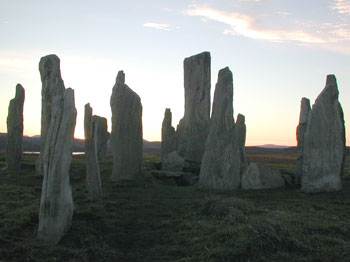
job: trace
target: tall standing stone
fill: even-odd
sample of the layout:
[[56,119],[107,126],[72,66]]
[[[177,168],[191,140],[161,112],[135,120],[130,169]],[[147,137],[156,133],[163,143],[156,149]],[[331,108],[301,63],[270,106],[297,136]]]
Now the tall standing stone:
[[220,70],[219,73],[214,95],[212,114],[210,122],[209,134],[206,143],[205,151],[203,156],[199,178],[199,185],[208,189],[231,190],[239,187],[240,183],[240,155],[233,115],[233,81],[232,74],[228,67]]
[[333,75],[328,75],[325,87],[316,100],[308,116],[306,130],[304,134],[303,153],[303,172],[301,182],[301,189],[305,192],[328,192],[341,190],[342,186],[340,178],[344,166],[346,149],[345,144],[345,133],[343,111],[338,99],[339,93],[335,76]]
[[98,160],[100,161],[105,159],[107,154],[107,143],[110,137],[110,135],[108,131],[107,120],[106,118],[99,116],[95,115],[91,118],[93,118],[95,133],[96,134],[94,138],[97,155]]
[[297,127],[296,133],[297,141],[297,155],[296,170],[295,175],[296,183],[300,184],[300,180],[302,175],[303,163],[303,152],[304,140],[304,136],[306,129],[309,113],[311,109],[310,102],[310,100],[304,97],[303,97],[301,101],[300,113],[299,118],[299,123]]
[[16,93],[15,98],[11,100],[9,106],[8,110],[7,127],[7,136],[6,159],[6,165],[7,163],[6,169],[13,170],[20,169],[21,165],[22,153],[23,123],[23,108],[25,97],[25,91],[23,87],[19,84],[17,84],[16,89]]
[[186,160],[196,162],[200,162],[202,158],[205,148],[205,142],[207,138],[209,130],[210,114],[210,100],[211,66],[210,52],[204,52],[191,57],[184,59],[184,78],[185,100],[185,113],[178,126],[177,132],[178,138],[178,154]]
[[142,107],[140,97],[125,84],[125,76],[123,71],[119,71],[114,85],[110,102],[112,113],[112,125],[111,140],[113,156],[113,170],[111,179],[114,181],[133,179],[139,176],[141,172],[143,153],[142,122]]
[[64,91],[63,96],[57,95],[52,98],[50,122],[46,134],[46,141],[43,152],[43,182],[40,205],[39,220],[38,237],[46,242],[54,244],[57,243],[70,227],[74,208],[72,196],[72,192],[69,177],[69,171],[72,159],[72,144],[76,120],[76,112],[74,100],[74,92],[70,87]]
[[243,171],[243,170],[246,165],[245,146],[246,136],[246,131],[245,116],[241,114],[238,114],[235,126],[236,131],[237,141],[239,149],[240,154],[241,166],[241,171]]
[[164,114],[164,118],[162,124],[162,131],[161,136],[162,140],[161,149],[161,157],[162,169],[167,169],[167,163],[172,160],[168,158],[170,157],[169,156],[173,151],[176,156],[177,145],[176,134],[174,127],[172,125],[172,115],[171,110],[167,107]]
[[42,57],[39,64],[39,69],[41,77],[42,87],[42,99],[41,122],[41,134],[40,153],[38,158],[36,162],[36,170],[38,175],[43,175],[43,152],[45,147],[47,134],[51,120],[52,116],[52,111],[53,99],[58,96],[59,97],[63,97],[64,89],[65,91],[64,83],[61,77],[60,66],[60,59],[55,55],[47,55],[49,56]]
[[93,118],[92,113],[92,109],[89,103],[85,105],[84,125],[85,139],[85,146],[86,168],[86,181],[89,198],[92,201],[101,199],[102,195],[99,164],[97,154],[97,148],[95,142],[97,138],[97,130],[95,126],[96,122],[95,123],[96,118]]

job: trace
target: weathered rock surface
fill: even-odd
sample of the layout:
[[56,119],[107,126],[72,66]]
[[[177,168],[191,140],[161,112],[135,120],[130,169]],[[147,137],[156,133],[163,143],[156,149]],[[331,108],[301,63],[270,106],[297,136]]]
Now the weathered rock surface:
[[45,148],[47,134],[51,120],[52,114],[52,110],[53,100],[57,97],[62,97],[65,89],[64,83],[61,77],[60,66],[60,59],[55,55],[47,55],[49,56],[42,57],[39,64],[39,69],[41,77],[42,87],[42,99],[41,122],[41,138],[40,153],[38,158],[36,162],[36,171],[38,175],[43,175],[43,152]]
[[19,84],[17,84],[16,89],[16,93],[15,98],[11,100],[9,106],[8,110],[7,127],[7,136],[6,159],[6,169],[12,170],[16,170],[20,169],[21,165],[22,153],[23,123],[23,108],[25,97],[25,91],[23,87]]
[[185,99],[185,110],[184,117],[181,119],[177,129],[178,143],[178,154],[186,160],[201,162],[205,147],[205,142],[209,132],[210,112],[210,94],[211,72],[211,60],[209,52],[204,52],[191,57],[184,59],[184,77]]
[[[176,133],[174,128],[172,125],[172,115],[171,110],[167,107],[164,114],[164,118],[162,124],[162,131],[161,136],[162,134],[161,154],[161,158],[162,168],[166,170],[167,163],[167,159],[170,159],[174,157],[169,157],[169,154],[176,151],[177,150],[177,146]],[[167,170],[171,170],[173,169],[169,169]]]
[[304,135],[305,134],[307,122],[310,110],[311,110],[310,101],[310,100],[304,97],[301,101],[301,106],[300,110],[299,123],[297,127],[296,133],[297,141],[297,157],[296,168],[295,177],[296,183],[300,184],[301,176],[302,176],[303,156]]
[[111,141],[113,156],[113,171],[111,179],[114,181],[120,180],[133,179],[140,176],[141,172],[143,152],[142,123],[142,107],[140,97],[125,84],[125,76],[123,72],[119,70],[113,90],[110,102],[112,113],[112,124]]
[[238,114],[235,126],[236,131],[237,141],[239,149],[240,154],[241,166],[241,172],[243,171],[246,166],[245,146],[246,137],[246,133],[245,116],[241,114]]
[[328,75],[325,87],[316,100],[308,117],[306,130],[304,134],[303,153],[303,158],[301,186],[302,191],[307,192],[328,192],[341,190],[342,186],[340,176],[342,174],[345,160],[346,147],[345,146],[345,133],[343,111],[338,99],[339,93],[335,76],[333,75]]
[[198,175],[193,174],[189,172],[180,172],[164,170],[152,170],[152,173],[151,171],[152,176],[160,180],[166,180],[173,179],[178,186],[187,186],[195,184],[198,180]]
[[183,158],[177,154],[177,151],[174,151],[169,153],[164,157],[162,159],[162,168],[163,170],[176,171],[182,171],[184,167],[184,162],[185,162]]
[[267,166],[262,163],[257,163],[251,162],[246,169],[243,174],[241,183],[242,189],[267,189],[283,187],[285,186],[285,180],[278,169],[275,169],[271,167]]
[[74,91],[69,88],[64,91],[63,97],[58,95],[52,98],[50,123],[46,135],[46,141],[43,153],[43,169],[44,173],[43,182],[40,205],[39,220],[38,237],[46,242],[54,244],[57,243],[70,227],[73,213],[73,205],[72,192],[69,177],[69,173],[72,157],[72,144],[76,120],[76,112],[74,100]]
[[203,157],[199,178],[199,185],[208,189],[231,190],[239,187],[240,183],[240,155],[233,115],[233,81],[232,74],[228,67],[225,68],[220,70],[218,76],[218,81],[215,89],[212,113],[210,123],[209,134],[207,138],[205,150]]
[[85,107],[84,123],[85,139],[85,146],[86,168],[86,182],[89,199],[93,201],[98,200],[102,198],[102,192],[101,185],[99,164],[97,154],[97,146],[95,141],[97,140],[96,118],[92,117],[92,109],[89,104],[86,104]]
[[100,161],[105,159],[107,154],[107,143],[110,137],[110,135],[108,131],[107,119],[103,117],[95,115],[93,117],[92,115],[94,126],[95,131],[94,129],[95,136],[94,138],[97,155],[98,160]]

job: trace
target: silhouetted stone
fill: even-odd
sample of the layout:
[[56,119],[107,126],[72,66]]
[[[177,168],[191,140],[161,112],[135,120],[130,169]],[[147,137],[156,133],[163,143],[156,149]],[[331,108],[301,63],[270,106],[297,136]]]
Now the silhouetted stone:
[[333,75],[328,75],[325,87],[316,100],[308,117],[306,130],[304,134],[303,153],[303,172],[301,182],[301,189],[305,192],[328,192],[341,190],[342,186],[340,178],[344,166],[346,149],[345,144],[345,133],[343,111],[338,99],[339,93],[335,76]]
[[191,57],[184,59],[184,77],[185,99],[185,113],[179,124],[177,129],[178,143],[178,154],[186,160],[201,162],[205,147],[205,142],[208,135],[210,116],[210,94],[211,72],[210,66],[211,64],[210,52],[204,52]]
[[267,189],[283,187],[285,186],[285,180],[278,169],[267,166],[262,163],[257,163],[251,162],[246,169],[243,174],[241,183],[242,189]]
[[210,123],[209,134],[207,138],[205,150],[202,161],[199,179],[199,185],[208,189],[231,190],[239,187],[240,183],[240,155],[233,115],[233,81],[232,74],[228,67],[220,70],[218,76],[218,81],[215,89],[212,113]]
[[86,182],[89,198],[92,201],[101,199],[102,197],[100,174],[99,164],[97,156],[97,149],[96,144],[97,136],[96,119],[92,115],[92,109],[89,104],[86,104],[85,107],[84,123],[85,139],[85,145],[86,167]]
[[297,139],[297,158],[295,176],[296,183],[300,184],[301,176],[302,176],[303,156],[304,135],[305,134],[307,122],[310,110],[311,110],[310,101],[310,100],[304,97],[301,101],[301,106],[300,110],[299,123],[297,127],[296,133]]
[[20,169],[21,165],[22,153],[23,123],[23,108],[25,97],[25,91],[23,87],[19,84],[17,84],[16,89],[16,93],[15,98],[10,101],[8,110],[7,127],[7,136],[6,159],[6,169],[13,170]]
[[245,116],[241,114],[238,114],[235,126],[236,132],[237,141],[239,149],[240,154],[241,166],[241,172],[243,171],[246,165],[245,146],[246,137],[246,133]]
[[125,76],[123,72],[119,70],[113,90],[110,102],[112,113],[112,125],[111,140],[113,156],[113,171],[111,179],[114,181],[128,179],[133,179],[141,175],[142,160],[143,154],[142,123],[142,107],[140,97],[125,84]]
[[76,112],[74,100],[74,92],[70,87],[64,91],[64,96],[57,96],[53,97],[51,107],[51,120],[46,133],[46,141],[43,153],[43,168],[44,174],[40,205],[39,220],[38,237],[46,242],[54,244],[58,242],[61,238],[70,228],[73,212],[74,204],[73,206],[72,192],[69,177],[69,173],[72,157],[72,144],[76,120]]
[[91,118],[93,118],[95,133],[96,134],[94,139],[97,152],[97,157],[99,161],[103,160],[106,158],[107,152],[107,143],[110,137],[110,135],[108,131],[107,120],[106,118],[95,115]]
[[60,62],[59,58],[55,55],[47,55],[49,56],[42,57],[39,64],[39,69],[41,77],[42,87],[42,98],[41,121],[41,134],[40,153],[38,158],[36,162],[36,171],[38,175],[43,175],[43,152],[45,147],[47,134],[51,120],[52,116],[52,105],[54,99],[60,99],[58,97],[62,98],[65,88],[64,83],[61,77],[60,66]]

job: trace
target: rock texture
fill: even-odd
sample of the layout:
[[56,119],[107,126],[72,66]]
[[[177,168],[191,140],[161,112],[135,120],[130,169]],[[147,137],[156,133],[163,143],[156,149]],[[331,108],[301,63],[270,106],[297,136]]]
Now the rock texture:
[[123,72],[119,70],[113,90],[110,102],[112,113],[112,125],[111,140],[113,156],[113,171],[111,179],[114,181],[129,179],[133,179],[137,177],[141,174],[141,170],[143,153],[142,122],[142,107],[140,97],[125,84],[125,76]]
[[95,136],[94,138],[97,155],[98,160],[100,161],[105,159],[107,154],[107,143],[110,137],[110,135],[108,131],[107,119],[103,117],[95,115],[93,117],[92,115],[94,126],[95,131],[94,129]]
[[92,109],[89,104],[86,104],[85,107],[84,123],[85,139],[85,146],[86,168],[86,182],[89,199],[93,201],[101,199],[102,197],[100,174],[99,164],[97,154],[97,146],[95,141],[97,140],[96,118],[93,118],[92,113]]
[[[161,157],[162,169],[170,170],[174,169],[167,169],[170,167],[168,164],[172,165],[171,164],[171,159],[176,158],[180,158],[178,157],[176,152],[177,148],[177,144],[176,133],[174,128],[172,125],[172,115],[171,111],[168,107],[165,111],[162,126],[162,131],[161,135],[162,135],[161,153]],[[181,171],[182,167],[181,166],[181,170],[174,170],[175,171]],[[173,154],[170,156],[169,158],[169,154]],[[182,159],[184,158],[179,157]]]
[[242,176],[242,181],[241,183],[242,189],[267,189],[283,187],[285,186],[285,180],[278,169],[275,169],[271,167],[267,166],[262,163],[257,163],[251,162],[245,171]]
[[175,182],[177,186],[187,186],[195,184],[198,180],[198,176],[189,172],[180,172],[164,170],[152,170],[151,175],[152,173],[152,176],[160,180],[166,181],[170,179],[171,180],[172,178]]
[[297,157],[296,168],[295,177],[296,183],[300,184],[302,174],[303,158],[303,154],[304,136],[306,129],[307,122],[309,114],[310,110],[311,112],[310,100],[304,97],[301,101],[301,106],[300,110],[299,123],[297,127],[296,133],[297,141]]
[[162,168],[163,170],[176,171],[182,171],[184,167],[185,161],[182,157],[178,155],[176,151],[172,151],[174,152],[169,153],[164,157],[162,157]]
[[205,150],[202,161],[199,178],[199,185],[208,189],[231,190],[239,187],[240,183],[240,155],[233,115],[233,81],[232,74],[228,67],[225,68],[220,70],[218,76],[218,81],[215,89],[212,113],[210,124],[209,134],[207,138]]
[[178,154],[186,160],[200,162],[202,158],[205,148],[205,142],[209,132],[210,112],[210,94],[211,72],[211,60],[209,52],[204,52],[185,59],[184,62],[184,77],[185,99],[185,110],[184,117],[181,119],[177,129],[178,141]]
[[306,130],[304,134],[303,153],[303,158],[301,186],[302,191],[307,192],[328,192],[341,190],[342,186],[340,176],[342,173],[345,160],[346,147],[345,146],[345,133],[343,111],[338,99],[339,93],[335,76],[328,74],[325,87],[316,100],[308,116]]
[[64,83],[61,77],[60,66],[60,59],[55,55],[47,55],[49,56],[42,57],[39,64],[39,69],[41,77],[42,87],[42,99],[41,122],[41,138],[40,153],[36,163],[36,170],[38,175],[43,175],[43,152],[45,147],[47,134],[51,120],[52,116],[52,110],[53,100],[57,97],[63,97],[64,89],[65,91]]
[[245,116],[241,114],[238,114],[235,126],[236,130],[237,141],[239,149],[240,154],[241,166],[241,172],[243,171],[246,166],[245,146],[246,137],[246,133]]
[[6,159],[6,169],[12,170],[16,170],[20,169],[21,165],[22,153],[23,123],[23,108],[25,97],[25,91],[23,87],[19,84],[17,84],[16,89],[16,93],[15,98],[11,100],[9,106],[8,110],[7,127],[7,136]]
[[46,242],[54,244],[57,243],[70,227],[73,213],[73,203],[71,185],[70,187],[69,173],[72,157],[72,144],[76,120],[76,112],[74,100],[74,91],[69,88],[64,91],[64,96],[57,95],[52,98],[50,123],[46,134],[45,145],[42,155],[44,176],[40,204],[39,220],[38,237]]

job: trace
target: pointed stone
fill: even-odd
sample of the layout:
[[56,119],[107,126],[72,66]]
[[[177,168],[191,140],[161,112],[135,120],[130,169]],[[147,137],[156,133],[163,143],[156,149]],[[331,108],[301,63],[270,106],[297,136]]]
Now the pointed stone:
[[88,194],[91,201],[100,200],[102,197],[100,174],[99,164],[97,156],[97,149],[95,141],[97,140],[96,118],[92,117],[92,109],[89,103],[85,105],[84,125],[85,137],[85,146],[86,168],[86,182]]
[[[162,125],[162,136],[161,153],[161,157],[162,169],[167,170],[177,171],[181,171],[183,166],[183,158],[177,155],[177,144],[176,133],[174,128],[172,125],[172,115],[171,111],[168,107],[165,111],[164,117]],[[180,167],[179,168],[177,163],[178,163],[177,159],[181,159],[181,163],[182,162]],[[173,159],[176,163],[175,164],[175,169],[177,170],[173,170],[174,166]]]
[[177,129],[178,141],[178,154],[186,160],[200,163],[205,149],[205,142],[209,132],[210,112],[210,100],[211,66],[210,52],[204,52],[185,59],[184,62],[184,77],[185,99],[185,113],[179,124]]
[[240,154],[241,166],[241,172],[242,172],[246,165],[245,146],[246,137],[246,133],[245,116],[241,114],[238,114],[235,126],[236,131],[237,141],[239,149]]
[[74,207],[73,202],[69,174],[72,158],[72,144],[76,120],[76,112],[74,100],[74,92],[70,87],[64,91],[63,96],[57,95],[52,98],[50,123],[46,135],[46,141],[43,153],[43,168],[44,174],[40,205],[39,220],[38,237],[44,241],[55,245],[70,228]]
[[49,56],[42,57],[39,64],[39,69],[41,77],[42,87],[42,99],[41,122],[41,134],[40,153],[38,158],[36,162],[36,171],[38,175],[43,175],[43,152],[45,147],[47,134],[51,120],[52,116],[52,109],[53,101],[56,96],[62,98],[65,89],[63,81],[61,77],[60,66],[60,59],[55,55],[47,55]]
[[19,84],[17,84],[16,89],[16,93],[15,98],[11,100],[9,106],[8,110],[7,127],[7,136],[6,159],[6,169],[12,170],[16,170],[20,169],[21,165],[22,154],[23,150],[22,151],[23,128],[23,109],[25,97],[25,91],[23,87]]
[[303,172],[301,182],[301,189],[305,192],[328,192],[341,190],[342,186],[340,178],[343,171],[346,151],[345,142],[345,133],[343,111],[338,99],[339,93],[335,76],[333,75],[328,75],[325,87],[316,100],[308,116],[306,130],[304,134],[303,153]]
[[240,184],[240,155],[233,115],[233,81],[232,74],[228,67],[220,70],[219,73],[214,95],[212,114],[210,121],[209,135],[208,136],[200,170],[199,185],[205,188],[210,189],[229,190],[238,188]]
[[299,123],[297,127],[296,133],[297,139],[297,157],[296,168],[295,177],[296,183],[300,184],[301,177],[302,173],[303,159],[303,154],[304,136],[308,119],[309,113],[311,111],[310,100],[304,97],[303,97],[301,101],[300,114],[299,119]]
[[125,76],[123,71],[119,71],[118,74],[115,85],[114,85],[110,102],[112,113],[112,124],[111,141],[113,156],[113,170],[111,178],[113,181],[122,180],[134,179],[141,175],[141,171],[143,154],[142,122],[142,107],[140,97],[125,84]]
[[110,135],[108,131],[107,120],[106,118],[100,116],[94,115],[93,118],[94,125],[95,131],[94,131],[96,135],[94,139],[97,152],[97,157],[99,161],[101,161],[105,159],[107,154],[107,143],[110,137]]

